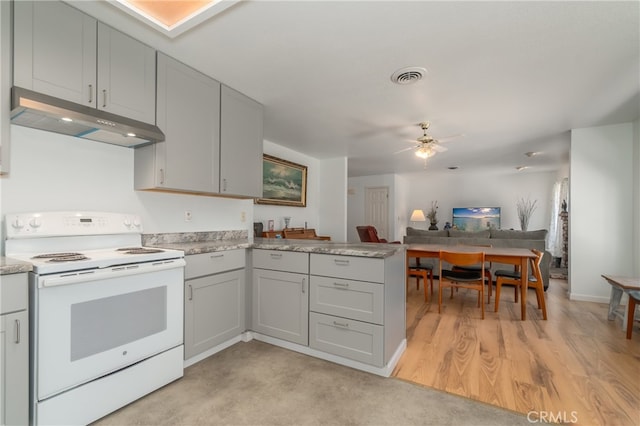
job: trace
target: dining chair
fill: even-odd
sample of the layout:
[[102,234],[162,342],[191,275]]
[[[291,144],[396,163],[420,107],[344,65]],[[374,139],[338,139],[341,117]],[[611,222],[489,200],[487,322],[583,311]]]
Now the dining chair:
[[[493,283],[493,279],[491,271],[492,263],[488,262],[484,266],[484,275],[488,283],[488,296],[487,303],[489,305],[492,294]],[[467,266],[459,265],[453,265],[452,268],[453,270],[468,271],[479,272],[481,269],[481,265],[465,265]],[[490,245],[485,245],[479,244],[477,245],[471,244],[466,246],[479,247],[493,247]]]
[[[433,267],[431,264],[421,263],[419,258],[415,258],[415,261],[410,259],[410,261],[407,272],[407,277],[413,276],[416,277],[416,289],[419,289],[420,282],[420,278],[423,278],[424,284],[424,294],[425,302],[428,302],[427,279],[429,279],[430,289],[431,296],[433,294]],[[409,284],[407,279],[407,293]]]
[[[530,272],[527,282],[527,288],[535,288],[538,307],[542,311],[543,319],[547,321],[546,301],[545,301],[543,281],[540,266],[544,252],[532,248],[532,251],[537,257],[530,259],[531,274]],[[518,303],[518,293],[521,286],[521,274],[519,270],[515,269],[513,270],[499,270],[495,272],[496,280],[495,313],[498,312],[500,299],[501,289],[503,285],[509,285],[514,286],[514,302]]]
[[[485,274],[484,268],[485,264],[485,256],[484,252],[458,252],[440,251],[439,256],[440,263],[439,272],[438,310],[441,314],[442,298],[443,289],[449,287],[452,289],[464,288],[478,291],[478,304],[481,309],[482,320],[484,317],[484,296]],[[480,271],[466,271],[458,269],[443,269],[444,262],[458,266],[480,265]],[[450,296],[453,297],[453,291]]]

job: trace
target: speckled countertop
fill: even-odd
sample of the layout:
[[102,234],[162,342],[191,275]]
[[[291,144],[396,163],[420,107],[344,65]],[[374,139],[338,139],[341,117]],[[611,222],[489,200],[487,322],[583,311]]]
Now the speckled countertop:
[[399,251],[404,251],[407,246],[399,244],[359,243],[344,243],[316,240],[294,239],[275,239],[257,238],[251,246],[253,248],[313,253],[378,258],[385,258],[391,256]]
[[181,250],[187,255],[197,254],[236,249],[254,248],[312,253],[329,254],[378,258],[385,258],[405,249],[405,245],[393,244],[359,243],[341,243],[318,240],[290,239],[278,239],[256,238],[252,243],[248,238],[247,230],[237,230],[235,231],[219,231],[186,233],[144,234],[141,239],[144,246]]
[[32,269],[31,263],[4,257],[0,257],[0,275],[5,275],[30,272]]

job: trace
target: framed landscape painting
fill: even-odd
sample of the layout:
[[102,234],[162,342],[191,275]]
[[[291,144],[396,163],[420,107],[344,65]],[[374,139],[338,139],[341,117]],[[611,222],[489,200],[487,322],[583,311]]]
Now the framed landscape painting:
[[284,205],[288,206],[305,207],[306,203],[307,166],[305,166],[265,154],[263,156],[263,197],[256,199],[256,203],[261,204]]

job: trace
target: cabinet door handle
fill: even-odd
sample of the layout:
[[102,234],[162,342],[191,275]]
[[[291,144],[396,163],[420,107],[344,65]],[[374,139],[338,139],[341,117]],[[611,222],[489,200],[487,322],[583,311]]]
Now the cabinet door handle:
[[162,168],[160,169],[159,170],[159,175],[160,184],[163,185],[164,185],[165,180],[165,176],[164,169]]
[[103,105],[101,106],[106,107],[107,105],[107,93],[106,89],[103,89]]
[[305,291],[306,278],[303,278],[302,281],[302,292],[304,295]]
[[349,284],[348,283],[344,283],[334,282],[334,286],[340,288],[347,289],[349,288]]
[[223,179],[223,192],[226,192],[227,190],[227,179],[225,179],[227,178]]
[[334,263],[337,265],[342,266],[348,266],[349,264],[349,260],[339,259],[334,259]]
[[333,325],[337,327],[346,328],[350,327],[348,323],[342,323],[335,321],[333,321]]
[[190,301],[193,300],[193,288],[191,284],[189,284],[189,299]]
[[93,88],[92,84],[89,84],[89,96],[88,103],[92,104],[93,102]]
[[21,333],[20,320],[16,319],[15,322],[15,343],[18,344],[20,343],[21,339]]

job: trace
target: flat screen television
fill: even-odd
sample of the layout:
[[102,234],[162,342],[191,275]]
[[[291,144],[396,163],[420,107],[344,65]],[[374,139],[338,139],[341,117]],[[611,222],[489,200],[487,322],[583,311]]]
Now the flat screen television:
[[475,232],[490,229],[500,229],[500,217],[501,211],[500,207],[459,207],[457,208],[453,208],[453,228],[461,230]]

